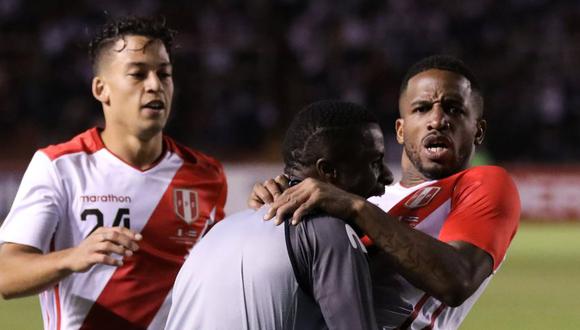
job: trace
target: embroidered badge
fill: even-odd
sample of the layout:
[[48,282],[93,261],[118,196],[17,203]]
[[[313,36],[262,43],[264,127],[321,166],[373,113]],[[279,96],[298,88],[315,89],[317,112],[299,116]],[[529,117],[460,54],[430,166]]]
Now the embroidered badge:
[[419,208],[424,206],[428,204],[436,195],[441,189],[440,187],[436,187],[430,186],[432,187],[427,187],[420,189],[413,194],[405,203],[405,207],[412,209]]
[[173,194],[174,205],[174,209],[178,217],[185,221],[186,223],[191,224],[198,218],[199,214],[198,195],[197,191],[189,189],[174,189]]

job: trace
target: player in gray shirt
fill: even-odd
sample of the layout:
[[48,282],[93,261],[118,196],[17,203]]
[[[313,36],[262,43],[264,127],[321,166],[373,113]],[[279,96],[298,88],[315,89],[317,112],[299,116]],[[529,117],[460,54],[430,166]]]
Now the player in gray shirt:
[[[246,210],[228,217],[216,225],[193,249],[178,275],[172,294],[172,305],[166,328],[171,330],[197,329],[377,329],[373,308],[370,279],[365,248],[354,229],[345,221],[322,214],[312,215],[297,226],[277,226],[272,222],[262,221],[267,208],[256,210]],[[383,193],[385,185],[393,180],[383,161],[384,148],[382,132],[375,117],[365,108],[351,103],[335,101],[321,101],[308,106],[295,117],[285,137],[283,148],[286,174],[294,181],[311,177],[328,182],[365,198]]]

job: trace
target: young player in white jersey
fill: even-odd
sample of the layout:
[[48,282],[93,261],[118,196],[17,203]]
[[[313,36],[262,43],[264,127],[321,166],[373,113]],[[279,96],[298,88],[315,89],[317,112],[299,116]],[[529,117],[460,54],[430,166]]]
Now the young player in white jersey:
[[[261,201],[271,202],[271,209],[265,218],[282,217],[293,213],[293,221],[298,222],[303,215],[316,207],[334,216],[352,218],[359,227],[370,236],[377,251],[369,254],[377,319],[381,329],[457,329],[502,262],[508,247],[517,230],[520,212],[520,204],[517,189],[505,170],[492,166],[467,168],[475,147],[483,142],[486,125],[483,115],[483,99],[477,79],[461,61],[448,56],[434,56],[419,61],[408,72],[403,82],[399,101],[400,117],[396,123],[397,141],[403,145],[402,166],[403,176],[400,182],[387,188],[384,196],[368,201],[321,182],[309,179],[280,193],[277,184],[271,180],[262,185],[257,185],[250,201],[252,206],[261,205]],[[272,202],[273,195],[279,196]]]
[[162,132],[170,113],[173,94],[172,67],[170,52],[174,33],[161,21],[142,18],[122,18],[105,25],[90,45],[94,68],[93,95],[102,104],[105,120],[105,128],[93,128],[64,143],[41,149],[35,153],[25,174],[11,210],[0,230],[0,292],[5,299],[39,293],[45,329],[163,329],[168,312],[170,292],[174,279],[188,252],[213,222],[222,219],[226,193],[225,175],[219,162],[201,153],[178,144]]
[[[228,217],[218,224],[195,246],[179,274],[173,292],[172,303],[167,330],[202,329],[263,329],[274,330],[341,329],[376,330],[376,325],[372,303],[371,282],[364,246],[353,229],[342,220],[319,213],[311,215],[308,220],[297,226],[279,226],[262,220],[267,209],[263,208],[257,211],[247,210]],[[309,177],[314,177],[364,197],[383,194],[385,184],[392,182],[392,176],[383,162],[384,146],[382,133],[374,115],[364,108],[347,102],[321,101],[307,107],[295,117],[287,132],[283,147],[285,173],[297,181]]]

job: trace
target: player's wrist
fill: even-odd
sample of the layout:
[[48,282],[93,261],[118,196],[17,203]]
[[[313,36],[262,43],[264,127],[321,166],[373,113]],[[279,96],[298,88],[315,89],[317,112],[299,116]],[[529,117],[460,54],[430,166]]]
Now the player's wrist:
[[74,252],[75,248],[71,248],[55,252],[55,264],[57,272],[60,276],[66,276],[77,271],[74,266]]
[[363,212],[367,201],[357,196],[351,199],[350,208],[350,214],[351,212],[350,218],[356,220],[357,222]]

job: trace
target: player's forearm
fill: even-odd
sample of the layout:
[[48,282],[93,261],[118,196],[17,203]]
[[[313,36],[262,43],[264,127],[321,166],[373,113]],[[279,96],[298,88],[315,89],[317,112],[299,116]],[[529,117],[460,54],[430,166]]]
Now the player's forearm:
[[27,296],[37,294],[55,285],[64,278],[73,272],[66,267],[66,261],[69,251],[63,250],[44,255],[39,253],[21,252],[16,253],[3,251],[0,254],[0,292],[3,299],[8,299]]
[[366,202],[356,202],[353,206],[353,217],[362,230],[370,236],[378,247],[387,255],[396,271],[405,277],[410,283],[451,306],[461,304],[478,287],[479,283],[473,283],[469,263],[465,261],[463,257],[453,246],[435,239],[417,230],[411,228],[385,213],[374,205]]

